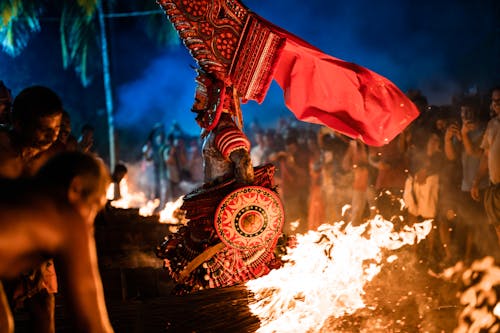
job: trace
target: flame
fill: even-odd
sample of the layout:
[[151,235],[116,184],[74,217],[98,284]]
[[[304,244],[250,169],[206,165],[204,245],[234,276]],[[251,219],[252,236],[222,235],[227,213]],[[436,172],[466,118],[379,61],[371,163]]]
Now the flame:
[[293,232],[293,231],[297,230],[300,225],[300,219],[298,220],[296,220],[289,223],[290,230]]
[[351,210],[351,205],[347,204],[342,207],[341,215],[344,216],[346,215],[346,213],[350,208]]
[[182,206],[183,202],[183,196],[181,196],[174,202],[167,202],[164,209],[160,211],[160,215],[159,222],[164,223],[171,223],[175,224],[180,222],[178,218],[175,216],[175,212]]
[[114,198],[114,183],[110,183],[106,191],[106,196],[107,200],[113,200]]
[[[149,207],[156,204],[156,205],[151,211],[159,205],[159,201],[152,200],[154,201],[149,200],[143,192],[130,192],[128,184],[126,178],[123,178],[119,184],[121,198],[117,200],[113,200],[114,196],[114,188],[115,184],[110,184],[107,190],[107,199],[111,200],[111,206],[124,209],[132,208],[145,207]],[[148,216],[147,214],[142,216]]]
[[[258,332],[311,332],[320,329],[329,317],[338,318],[365,307],[363,300],[364,285],[380,272],[384,259],[383,249],[396,250],[405,245],[412,245],[425,238],[432,228],[432,220],[405,227],[400,231],[395,231],[393,224],[380,216],[376,217],[360,226],[354,226],[340,222],[331,225],[325,224],[319,227],[317,231],[310,231],[303,235],[297,235],[297,246],[288,250],[283,267],[272,271],[267,275],[247,282],[246,287],[255,295],[249,306],[252,313],[260,318],[261,326]],[[395,261],[395,255],[391,255],[388,260]]]
[[158,199],[153,199],[155,200],[150,200],[146,202],[146,204],[139,208],[139,215],[147,217],[147,216],[151,216],[154,214],[155,210],[160,204],[160,200]]
[[[116,208],[126,209],[131,208],[139,208],[139,215],[147,217],[148,216],[152,216],[160,205],[160,199],[148,200],[143,192],[130,192],[127,181],[124,177],[119,183],[121,198],[117,200],[113,200],[114,196],[114,184],[110,184],[107,190],[107,196],[108,200],[112,200],[111,205]],[[159,213],[159,223],[166,223],[177,224],[182,222],[175,215],[177,210],[182,206],[183,200],[183,195],[173,202],[167,202],[164,207]]]
[[491,256],[487,256],[474,262],[467,268],[463,262],[458,262],[455,266],[447,268],[443,272],[436,276],[448,281],[452,281],[458,279],[466,288],[459,295],[461,305],[462,309],[458,317],[458,324],[453,333],[480,332],[478,331],[497,332],[500,330],[500,267],[495,264],[495,259]]

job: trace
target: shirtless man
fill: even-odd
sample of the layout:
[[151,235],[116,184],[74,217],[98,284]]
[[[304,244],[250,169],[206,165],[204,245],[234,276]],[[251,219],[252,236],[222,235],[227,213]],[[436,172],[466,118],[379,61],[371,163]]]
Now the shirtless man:
[[12,107],[12,126],[9,128],[4,128],[0,129],[0,176],[4,177],[13,178],[29,175],[33,175],[46,159],[43,153],[48,150],[57,139],[61,123],[63,109],[61,100],[53,91],[48,88],[41,86],[33,86],[25,89],[18,94],[15,98]]
[[[98,266],[92,227],[97,212],[104,206],[106,189],[109,182],[109,175],[103,163],[90,155],[78,152],[66,152],[51,158],[32,179],[0,179],[0,185],[3,189],[0,194],[0,279],[14,279],[27,270],[37,268],[47,257],[53,257],[57,264],[60,280],[64,284],[65,298],[69,304],[70,314],[74,317],[75,329],[79,332],[113,332],[108,318]],[[1,283],[0,284],[0,333],[14,332],[12,315]]]
[[[57,94],[47,87],[39,86],[31,86],[21,91],[15,98],[12,105],[10,126],[0,128],[0,177],[9,178],[16,178],[34,175],[35,171],[53,154],[49,154],[49,149],[57,139],[61,123],[63,109],[61,100]],[[31,315],[36,321],[39,332],[54,332],[54,318],[55,300],[54,295],[57,291],[57,284],[53,262],[49,260],[40,266],[41,273],[36,276],[41,276],[45,287],[44,292],[36,294],[25,288],[25,294],[21,298],[26,300],[26,306]]]

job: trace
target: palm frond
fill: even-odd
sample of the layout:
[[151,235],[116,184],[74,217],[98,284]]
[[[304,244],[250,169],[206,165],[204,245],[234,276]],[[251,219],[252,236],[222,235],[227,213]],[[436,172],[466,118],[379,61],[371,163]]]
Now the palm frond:
[[89,45],[87,44],[82,47],[79,64],[74,68],[79,75],[83,86],[86,87],[90,84],[91,81],[91,77],[89,76],[88,69],[88,61],[87,63],[88,55]]
[[22,2],[19,0],[11,0],[0,3],[0,16],[2,19],[2,26],[4,26],[10,23],[22,10]]
[[166,16],[163,12],[158,4],[154,1],[143,1],[138,3],[139,6],[141,6],[140,10],[149,11],[158,10],[158,14],[152,15],[147,16],[142,19],[144,23],[142,25],[147,36],[157,43],[157,45],[161,46],[180,45],[180,40],[176,31]]
[[60,37],[61,46],[62,58],[63,66],[65,69],[69,66],[70,62],[70,60],[68,52],[67,35],[64,22],[68,21],[67,20],[67,11],[63,10],[61,15],[61,19],[59,27]]
[[[67,3],[62,12],[60,24],[60,35],[63,66],[66,68],[73,66],[80,79],[81,83],[86,86],[91,82],[90,73],[88,59],[90,52],[96,49],[97,40],[96,25],[95,19],[96,12],[95,7],[89,11],[89,7],[81,6],[79,0],[77,4],[73,3]],[[97,5],[97,1],[82,1],[85,2],[92,2]]]
[[78,0],[77,2],[79,7],[82,9],[86,17],[93,17],[96,11],[98,2],[100,0]]
[[0,32],[0,42],[4,51],[8,54],[14,57],[18,55],[27,44],[32,33],[40,30],[39,16],[42,10],[36,6],[39,4],[35,1],[34,2],[18,0],[8,0],[0,2],[0,15],[1,19]]

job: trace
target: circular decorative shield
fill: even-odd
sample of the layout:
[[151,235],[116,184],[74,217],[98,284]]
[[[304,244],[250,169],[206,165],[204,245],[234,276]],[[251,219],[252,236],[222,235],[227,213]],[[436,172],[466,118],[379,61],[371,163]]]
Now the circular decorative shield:
[[284,213],[283,206],[279,197],[276,193],[269,189],[261,186],[247,186],[238,189],[228,194],[220,203],[215,213],[215,228],[220,239],[228,246],[242,250],[254,250],[266,247],[269,243],[274,242],[281,233],[284,220]]

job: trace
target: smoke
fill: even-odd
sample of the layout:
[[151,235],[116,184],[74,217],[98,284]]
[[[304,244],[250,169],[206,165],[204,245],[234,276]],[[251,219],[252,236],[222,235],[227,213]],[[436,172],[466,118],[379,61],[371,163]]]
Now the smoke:
[[193,102],[193,98],[196,85],[194,80],[196,73],[191,67],[195,65],[194,61],[189,55],[187,51],[180,47],[163,53],[146,66],[142,74],[136,80],[120,85],[117,90],[118,105],[115,117],[116,126],[120,128],[140,128],[147,132],[157,123],[162,122],[167,130],[175,122],[179,123],[183,129],[190,134],[195,135],[200,132],[194,120],[194,115],[190,110]]

